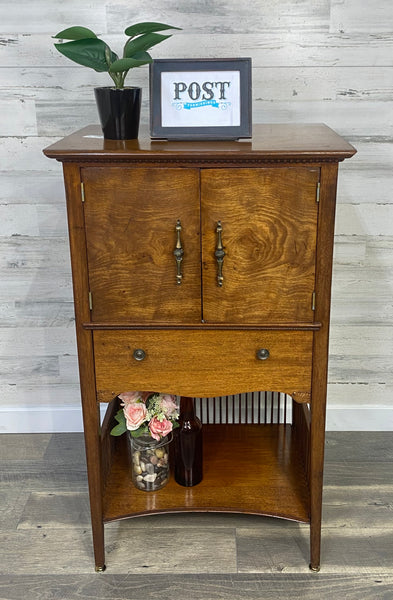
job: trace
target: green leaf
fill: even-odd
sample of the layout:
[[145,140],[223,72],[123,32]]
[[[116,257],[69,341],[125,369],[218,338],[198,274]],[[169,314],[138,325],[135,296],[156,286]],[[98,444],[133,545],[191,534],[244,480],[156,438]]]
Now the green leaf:
[[125,31],[125,35],[132,37],[141,34],[145,33],[149,33],[159,31],[170,29],[175,29],[180,30],[181,28],[176,27],[169,25],[161,23],[153,22],[142,22],[129,27]]
[[125,425],[119,423],[119,424],[114,427],[111,431],[110,434],[114,436],[119,436],[123,434],[127,429],[126,429]]
[[148,52],[138,52],[132,57],[136,60],[144,60],[151,61],[153,60],[151,56]]
[[105,57],[106,63],[108,67],[119,58],[117,54],[115,53],[106,45],[105,52]]
[[102,40],[89,38],[54,45],[56,49],[65,56],[76,63],[92,68],[98,72],[107,72],[109,68],[105,56],[105,50],[108,46]]
[[124,58],[115,61],[110,65],[109,72],[112,73],[117,73],[127,71],[130,69],[138,67],[152,62],[152,59],[140,60],[136,60],[132,58]]
[[119,423],[124,423],[124,425],[126,421],[124,413],[124,411],[121,407],[121,409],[119,409],[114,418]]
[[140,436],[145,435],[149,433],[149,431],[148,426],[141,426],[136,430],[130,431],[131,436],[135,438],[142,437]]
[[78,26],[74,26],[66,29],[60,32],[54,36],[51,37],[61,39],[76,40],[90,38],[97,38],[96,34],[88,28]]
[[128,40],[124,48],[124,58],[132,58],[136,53],[145,51],[168,38],[172,35],[164,35],[153,33],[148,33],[137,38],[133,40]]
[[126,425],[126,421],[123,409],[122,408],[117,411],[114,417],[115,419],[118,423],[119,424],[114,427],[113,427],[110,433],[114,436],[118,436],[123,434],[127,429]]

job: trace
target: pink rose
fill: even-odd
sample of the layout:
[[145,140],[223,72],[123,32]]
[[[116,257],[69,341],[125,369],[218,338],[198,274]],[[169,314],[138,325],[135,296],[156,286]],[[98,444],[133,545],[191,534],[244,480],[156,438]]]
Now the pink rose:
[[177,413],[178,409],[175,398],[175,396],[164,394],[163,396],[162,394],[161,406],[164,413],[169,417]]
[[161,422],[155,415],[149,422],[149,429],[152,437],[158,441],[163,437],[169,434],[172,430],[172,423],[164,418]]
[[127,429],[133,431],[139,428],[145,420],[147,415],[147,410],[145,404],[141,402],[136,402],[128,404],[124,407],[124,414],[126,419],[126,423]]
[[137,391],[132,391],[128,392],[125,392],[117,396],[123,401],[123,406],[126,406],[132,403],[136,403],[139,400],[141,400],[142,396],[141,392]]

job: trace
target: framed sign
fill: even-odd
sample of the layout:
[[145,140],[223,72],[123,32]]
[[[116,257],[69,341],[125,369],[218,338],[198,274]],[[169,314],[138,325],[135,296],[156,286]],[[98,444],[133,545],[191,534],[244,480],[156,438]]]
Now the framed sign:
[[251,119],[251,58],[237,58],[231,59],[159,59],[150,64],[150,129],[152,138],[161,139],[196,140],[210,140],[250,138],[252,134]]

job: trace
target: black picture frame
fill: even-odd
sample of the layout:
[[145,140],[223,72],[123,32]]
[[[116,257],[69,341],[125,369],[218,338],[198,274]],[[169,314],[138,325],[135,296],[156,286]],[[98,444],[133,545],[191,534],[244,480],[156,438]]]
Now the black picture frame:
[[[150,66],[150,134],[152,139],[193,140],[234,140],[252,137],[252,112],[251,58],[223,58],[219,59],[156,59]],[[225,72],[225,80],[221,77]],[[208,76],[206,82],[204,76]]]

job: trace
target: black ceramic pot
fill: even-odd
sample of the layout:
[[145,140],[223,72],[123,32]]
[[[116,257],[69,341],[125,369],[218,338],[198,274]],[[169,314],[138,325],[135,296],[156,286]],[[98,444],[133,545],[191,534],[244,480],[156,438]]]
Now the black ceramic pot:
[[137,139],[139,128],[141,101],[141,88],[135,87],[129,87],[122,89],[118,89],[107,87],[101,87],[94,90],[97,105],[102,128],[105,139],[123,140],[126,139]]

